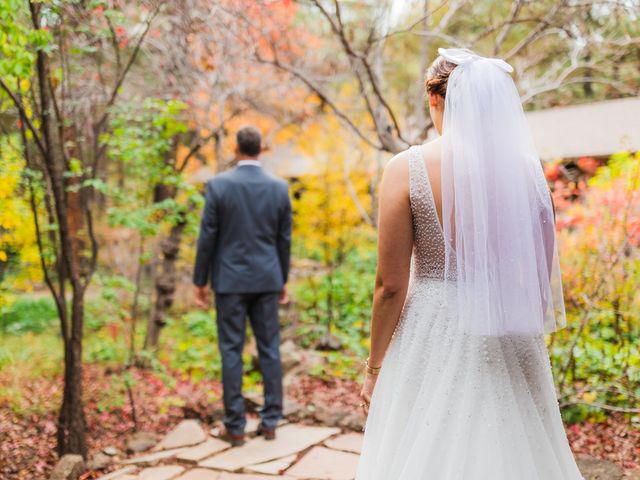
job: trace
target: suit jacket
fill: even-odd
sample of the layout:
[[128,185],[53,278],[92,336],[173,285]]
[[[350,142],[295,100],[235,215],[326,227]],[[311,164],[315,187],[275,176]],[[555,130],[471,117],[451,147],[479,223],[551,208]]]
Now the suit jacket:
[[213,290],[218,294],[280,292],[287,281],[289,269],[292,220],[292,209],[286,182],[266,172],[260,166],[244,165],[218,175],[206,184],[206,199],[199,235],[193,281],[196,286],[205,286],[210,276]]

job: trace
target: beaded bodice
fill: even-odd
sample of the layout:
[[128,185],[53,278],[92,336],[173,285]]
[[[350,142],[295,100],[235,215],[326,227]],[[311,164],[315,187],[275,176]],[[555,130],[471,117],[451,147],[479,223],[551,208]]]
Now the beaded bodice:
[[445,261],[445,248],[443,231],[438,218],[433,195],[425,164],[422,158],[419,147],[414,146],[409,149],[409,192],[414,232],[414,245],[412,263],[413,276],[417,278],[423,277],[439,279],[444,279]]

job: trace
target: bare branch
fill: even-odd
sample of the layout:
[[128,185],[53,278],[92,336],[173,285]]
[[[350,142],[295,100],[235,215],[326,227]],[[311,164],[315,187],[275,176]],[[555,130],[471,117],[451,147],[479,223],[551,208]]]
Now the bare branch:
[[116,74],[118,77],[121,73],[122,68],[121,61],[120,50],[117,39],[117,35],[112,23],[108,15],[104,15],[111,35],[110,39],[116,59]]
[[[36,239],[36,243],[38,250],[38,255],[45,283],[53,296],[61,323],[61,332],[64,338],[68,338],[68,329],[66,321],[66,310],[63,286],[59,292],[54,285],[46,260],[46,256],[42,236],[42,229],[40,225],[32,178],[28,180],[29,204],[34,223],[34,228]],[[24,124],[19,127],[22,148],[22,152],[27,165],[30,169],[33,163],[30,152]]]
[[272,60],[265,59],[256,52],[256,58],[258,62],[272,65],[288,72],[300,80],[319,97],[321,101],[325,103],[353,132],[367,144],[378,150],[386,149],[381,145],[377,144],[368,138],[352,121],[329,97],[324,91],[303,73],[294,67],[283,63],[276,59]]
[[418,31],[416,32],[412,32],[416,35],[424,37],[436,38],[445,41],[450,44],[460,48],[466,48],[469,46],[465,42],[461,41],[456,38],[439,32],[433,31]]
[[494,47],[494,55],[498,55],[500,51],[502,44],[506,38],[510,31],[519,13],[523,4],[523,0],[515,0],[512,2],[512,6],[509,18],[505,23],[495,40]]
[[517,55],[530,44],[539,38],[544,31],[550,26],[558,13],[566,4],[566,0],[562,0],[557,3],[543,19],[541,19],[534,29],[516,45],[503,57],[506,62],[511,58]]
[[155,9],[147,18],[145,22],[145,27],[135,44],[133,51],[128,60],[127,63],[116,81],[109,98],[105,106],[105,110],[102,116],[98,121],[95,128],[96,132],[100,132],[109,114],[108,109],[115,102],[121,86],[129,71],[136,59],[141,47],[142,43],[150,29],[152,22],[158,14],[160,10],[161,3],[158,3]]
[[25,108],[22,103],[14,92],[10,88],[2,78],[0,78],[0,87],[5,91],[12,101],[14,105],[18,110],[20,119],[25,122],[27,127],[33,136],[37,146],[43,156],[46,155],[46,150],[42,141],[39,136],[38,132],[31,121],[26,114]]
[[450,7],[445,14],[441,19],[435,31],[437,33],[442,33],[446,28],[451,20],[458,12],[464,5],[468,3],[468,0],[456,0]]
[[[364,55],[357,52],[348,40],[345,32],[345,28],[342,18],[339,0],[334,0],[336,15],[335,21],[328,11],[324,8],[319,0],[312,0],[314,4],[321,12],[330,24],[332,29],[337,36],[342,46],[344,51],[350,59],[350,63],[356,60],[360,62],[364,68],[368,79],[375,97],[386,112],[392,123],[394,129],[398,138],[407,145],[410,145],[403,137],[400,126],[395,114],[383,95],[377,78],[368,60]],[[377,127],[378,135],[385,148],[395,152],[399,149],[396,146],[388,145],[385,139],[384,131],[377,124],[380,119],[378,114],[373,109],[367,96],[364,101],[369,109],[372,118]],[[359,79],[363,96],[367,95],[365,86],[361,79]]]
[[197,137],[196,141],[194,142],[189,151],[185,157],[180,167],[175,169],[178,173],[182,173],[184,171],[190,160],[202,147],[203,145],[217,135],[223,127],[221,126],[205,137],[201,138]]
[[365,223],[371,226],[375,225],[374,224],[373,220],[364,207],[351,180],[350,175],[349,167],[347,161],[345,161],[343,171],[344,179],[350,196],[357,209]]
[[371,40],[372,43],[376,43],[382,41],[384,41],[395,36],[404,34],[409,33],[414,33],[413,30],[417,26],[422,24],[434,14],[448,4],[448,0],[444,0],[440,5],[433,9],[425,13],[417,20],[404,29],[396,30],[387,34],[383,35],[379,37],[373,37]]
[[604,77],[582,76],[580,77],[574,77],[568,80],[561,81],[538,88],[531,91],[521,97],[522,103],[524,104],[528,103],[536,96],[549,91],[557,90],[563,87],[573,84],[578,84],[587,82],[592,83],[604,84],[612,86],[623,93],[630,94],[638,94],[635,90],[622,82],[617,81]]

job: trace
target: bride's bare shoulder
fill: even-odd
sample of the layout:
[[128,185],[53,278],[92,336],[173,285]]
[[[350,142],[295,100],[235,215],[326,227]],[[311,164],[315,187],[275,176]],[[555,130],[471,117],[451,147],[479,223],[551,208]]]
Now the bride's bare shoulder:
[[386,164],[384,167],[381,186],[383,190],[387,186],[393,186],[394,190],[399,191],[408,190],[409,160],[409,151],[408,149],[394,155]]
[[422,145],[422,154],[424,159],[428,165],[435,165],[440,163],[441,159],[441,136]]
[[408,169],[409,149],[400,152],[396,154],[387,162],[385,166],[385,170],[391,169],[395,170],[403,168]]
[[384,176],[394,176],[401,175],[409,171],[409,148],[396,154],[385,164],[384,169]]

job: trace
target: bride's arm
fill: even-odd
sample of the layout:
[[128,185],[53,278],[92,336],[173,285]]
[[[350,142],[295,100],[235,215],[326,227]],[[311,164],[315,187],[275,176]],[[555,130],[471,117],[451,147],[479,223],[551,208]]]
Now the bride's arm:
[[368,365],[378,368],[381,364],[400,317],[408,287],[411,255],[413,246],[413,229],[409,197],[409,181],[408,162],[404,154],[400,154],[391,160],[385,169],[381,183],[379,195],[378,250],[378,261],[371,322],[371,348]]

